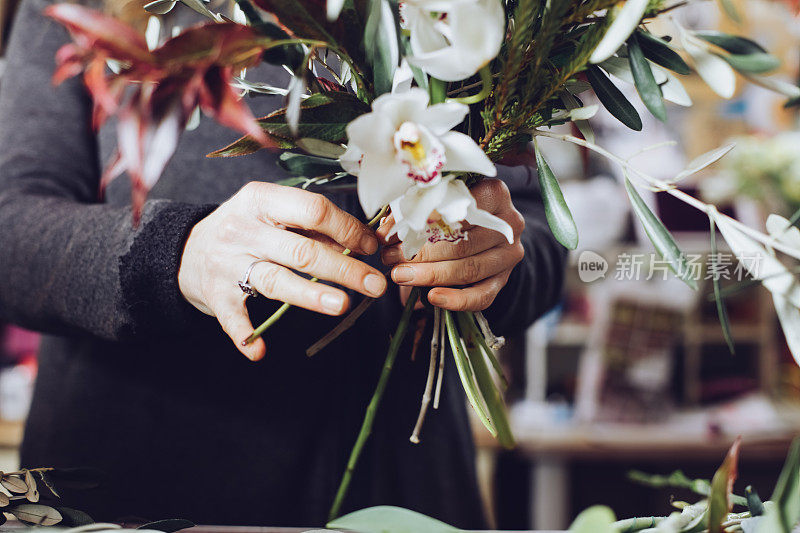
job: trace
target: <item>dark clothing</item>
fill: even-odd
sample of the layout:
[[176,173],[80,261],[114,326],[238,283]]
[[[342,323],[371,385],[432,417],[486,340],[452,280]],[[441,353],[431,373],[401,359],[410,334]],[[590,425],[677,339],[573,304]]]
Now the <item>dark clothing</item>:
[[[94,135],[89,124],[91,104],[79,78],[53,89],[51,81],[56,51],[68,38],[57,24],[41,16],[44,0],[24,0],[14,28],[0,94],[0,318],[46,333],[40,356],[40,370],[22,452],[24,466],[94,466],[109,473],[105,486],[68,502],[102,520],[133,514],[149,518],[184,517],[199,523],[322,526],[377,379],[389,339],[402,311],[396,289],[374,305],[355,327],[311,360],[303,351],[340,320],[293,308],[266,336],[268,357],[255,365],[240,355],[215,321],[184,302],[176,282],[183,244],[192,226],[248,181],[282,179],[274,154],[267,151],[236,159],[208,159],[203,156],[238,136],[208,120],[182,138],[178,150],[145,204],[141,226],[132,228],[127,179],[115,180],[98,201],[98,177],[116,142],[112,123]],[[464,394],[452,360],[448,361],[441,409],[429,413],[419,446],[409,443],[427,372],[425,356],[410,361],[410,334],[392,374],[373,434],[356,472],[344,511],[379,504],[403,505],[468,529],[482,526]],[[558,299],[565,251],[550,236],[537,190],[528,184],[515,192],[515,203],[528,222],[523,238],[527,254],[487,315],[499,333],[519,332]],[[278,304],[263,299],[252,301],[251,316],[260,323]],[[261,97],[248,101],[256,114],[265,114],[280,104],[279,98]],[[330,198],[363,219],[356,197],[339,193]],[[503,169],[506,179],[524,185],[529,176],[525,169]],[[271,67],[261,71],[284,84],[283,70]]]

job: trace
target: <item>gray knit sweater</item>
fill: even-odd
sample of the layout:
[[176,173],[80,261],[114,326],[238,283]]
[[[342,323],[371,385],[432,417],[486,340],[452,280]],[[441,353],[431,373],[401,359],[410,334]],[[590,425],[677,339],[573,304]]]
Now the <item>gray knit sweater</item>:
[[[215,321],[189,306],[180,295],[176,277],[184,241],[192,226],[249,180],[276,180],[284,177],[268,151],[228,161],[203,157],[237,136],[208,120],[182,138],[179,148],[145,205],[142,225],[132,228],[127,180],[118,178],[99,199],[98,177],[116,142],[112,124],[93,134],[89,124],[91,104],[79,79],[54,88],[50,82],[56,50],[68,39],[63,29],[41,16],[45,0],[24,0],[8,47],[8,65],[0,87],[0,318],[46,333],[40,356],[40,371],[21,455],[26,466],[95,466],[109,474],[103,488],[64,496],[75,506],[102,520],[134,515],[148,518],[185,517],[201,523],[322,526],[401,310],[395,288],[353,328],[312,360],[303,355],[306,347],[336,324],[336,319],[293,308],[268,335],[266,360],[254,365],[240,355]],[[381,503],[406,506],[469,529],[482,525],[464,397],[453,363],[447,366],[442,408],[427,417],[420,445],[409,444],[428,365],[409,360],[410,342],[406,342],[388,387],[374,433],[356,473],[345,511]],[[500,333],[519,332],[558,299],[565,253],[549,234],[538,194],[524,169],[502,169],[527,224],[523,239],[527,254],[487,315]],[[281,102],[263,96],[250,101],[255,114],[267,114]],[[266,317],[278,304],[260,299],[249,310],[256,321]],[[342,194],[330,197],[344,208],[363,218],[354,197]],[[279,68],[264,71],[277,83],[285,83]]]

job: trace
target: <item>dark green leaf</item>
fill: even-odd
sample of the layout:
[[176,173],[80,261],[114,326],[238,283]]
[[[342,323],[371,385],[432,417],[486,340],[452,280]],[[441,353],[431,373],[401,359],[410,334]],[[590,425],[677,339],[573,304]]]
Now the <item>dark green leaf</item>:
[[278,164],[292,175],[311,177],[334,173],[343,171],[340,165],[336,160],[327,159],[308,155],[289,152],[285,152],[280,155]]
[[391,92],[394,73],[397,67],[399,45],[398,40],[397,23],[394,17],[394,12],[388,0],[369,0],[368,15],[366,24],[364,28],[364,46],[367,60],[372,70],[375,96]]
[[546,213],[548,224],[555,237],[561,244],[569,249],[576,249],[578,242],[578,232],[573,218],[564,198],[558,182],[552,171],[543,156],[535,140],[535,154],[538,170],[538,177]]
[[[355,118],[369,111],[369,107],[351,94],[343,92],[326,92],[312,95],[301,103],[301,110],[298,128],[298,136],[302,138],[308,137],[334,143],[342,143],[346,141],[346,125]],[[294,138],[286,121],[286,109],[280,109],[258,120],[259,124],[268,135],[278,149],[290,149],[295,147]],[[249,154],[264,148],[248,135],[225,147],[210,154],[206,157],[229,157]]]
[[611,81],[600,68],[594,65],[590,65],[586,73],[588,80],[595,92],[598,98],[605,108],[616,118],[626,126],[636,131],[641,131],[642,127],[641,119],[634,107],[624,96],[621,92]]
[[62,515],[54,508],[49,506],[38,504],[24,503],[4,509],[4,511],[13,514],[19,521],[29,525],[50,526],[57,524],[62,521]]
[[708,30],[703,31],[697,31],[693,34],[723,49],[732,54],[740,55],[744,55],[760,53],[767,53],[768,51],[756,42],[745,37],[732,35],[718,31]]
[[358,533],[456,533],[460,530],[443,522],[403,508],[388,506],[378,506],[357,511],[336,519],[328,523],[326,527],[330,529],[339,529],[351,531]]
[[767,53],[755,53],[745,55],[721,54],[720,56],[726,61],[735,69],[742,72],[756,74],[762,74],[774,70],[780,66],[780,60],[776,57]]
[[789,533],[800,518],[800,438],[796,438],[792,443],[782,470],[771,498],[775,505],[780,524],[785,532]]
[[732,336],[729,319],[724,301],[721,295],[719,276],[716,269],[718,262],[718,253],[716,241],[716,226],[713,217],[709,217],[710,223],[711,255],[712,267],[714,270],[712,277],[712,282],[717,311],[723,333],[725,339],[731,354],[735,354],[735,344]]
[[309,179],[305,177],[289,177],[291,178],[282,179],[275,182],[276,184],[285,186],[294,187],[308,183]]
[[696,280],[691,277],[691,273],[686,267],[685,257],[677,246],[673,237],[663,224],[647,205],[626,176],[625,185],[634,211],[641,222],[649,238],[662,259],[668,262],[669,267],[678,278],[682,280],[695,291],[697,288]]
[[66,507],[57,506],[56,508],[63,518],[62,525],[72,527],[78,527],[96,523],[89,515],[82,511]]
[[194,527],[194,523],[188,520],[182,519],[167,519],[148,523],[136,528],[139,529],[144,529],[161,531],[165,533],[174,533],[181,530]]
[[661,90],[656,81],[649,63],[645,57],[639,44],[639,40],[635,32],[628,40],[628,58],[637,91],[648,110],[657,118],[663,122],[666,122],[666,110],[663,100]]
[[707,528],[710,533],[722,533],[723,530],[722,525],[731,509],[732,504],[730,498],[734,482],[737,476],[737,470],[739,450],[741,441],[741,436],[732,445],[724,461],[713,477],[711,484],[711,491],[709,495],[708,512],[708,521]]
[[751,486],[747,486],[745,490],[745,496],[747,500],[749,510],[752,516],[760,516],[764,514],[765,509],[763,503],[758,494]]
[[325,10],[325,3],[313,0],[254,0],[254,3],[264,10],[274,14],[280,23],[287,28],[298,38],[318,40],[336,45],[337,41],[332,34],[332,25],[328,24],[324,16]]
[[489,415],[497,432],[497,438],[501,445],[509,449],[515,447],[515,442],[508,419],[507,409],[501,393],[493,380],[477,337],[480,333],[476,333],[476,326],[471,312],[458,312],[457,315],[462,335],[466,336],[467,348],[467,356],[474,371],[479,390],[488,410]]
[[683,75],[687,75],[691,74],[691,69],[678,53],[673,50],[663,39],[659,38],[644,30],[637,30],[638,41],[643,53],[646,58],[663,67]]

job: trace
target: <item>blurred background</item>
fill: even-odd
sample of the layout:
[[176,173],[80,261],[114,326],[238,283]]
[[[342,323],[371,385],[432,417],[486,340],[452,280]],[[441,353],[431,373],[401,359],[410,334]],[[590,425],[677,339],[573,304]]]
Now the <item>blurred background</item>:
[[[628,479],[630,469],[665,474],[681,468],[688,476],[710,478],[736,435],[743,435],[740,476],[764,495],[770,494],[792,437],[800,433],[800,369],[789,354],[767,291],[748,279],[722,240],[711,268],[708,217],[663,194],[646,197],[697,268],[700,291],[694,292],[667,274],[629,208],[619,168],[575,146],[550,139],[539,140],[560,180],[580,233],[580,248],[572,253],[562,303],[519,338],[510,339],[501,356],[511,383],[507,394],[518,446],[514,451],[500,450],[485,431],[475,431],[485,508],[498,529],[563,529],[580,510],[595,503],[610,505],[619,516],[669,513],[670,494],[680,499],[681,490],[643,488]],[[769,212],[790,218],[800,206],[800,125],[797,108],[784,109],[784,98],[741,79],[735,97],[722,101],[699,79],[683,77],[693,107],[668,106],[670,120],[662,125],[643,108],[632,85],[615,80],[644,118],[644,136],[627,130],[603,110],[591,121],[599,144],[660,179],[672,179],[693,157],[734,141],[737,147],[719,163],[681,183],[682,188],[709,201],[753,227],[761,227]],[[688,28],[720,30],[753,38],[783,60],[777,77],[796,85],[800,71],[800,22],[792,5],[762,0],[736,1],[743,20],[738,25],[721,14],[716,2],[703,2],[675,13]],[[37,335],[0,323],[0,470],[13,470],[36,371]],[[712,277],[720,279],[735,341],[735,355],[728,350],[712,295]],[[0,0],[0,51],[8,33],[17,0]],[[0,91],[4,65],[0,56]]]

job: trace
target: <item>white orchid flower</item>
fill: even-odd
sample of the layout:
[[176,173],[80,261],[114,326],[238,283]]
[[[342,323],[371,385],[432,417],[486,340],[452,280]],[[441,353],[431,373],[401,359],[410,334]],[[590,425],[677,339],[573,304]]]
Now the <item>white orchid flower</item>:
[[348,173],[358,176],[357,187],[360,201],[366,216],[372,216],[382,207],[402,195],[413,185],[432,186],[439,182],[445,171],[473,172],[488,176],[496,176],[495,167],[478,145],[467,135],[449,130],[462,122],[469,111],[467,105],[452,102],[438,104],[428,107],[429,100],[427,92],[417,87],[398,94],[384,94],[374,101],[371,112],[360,116],[347,125],[348,149],[340,158],[341,165]]
[[422,69],[435,78],[446,81],[458,81],[471,77],[497,56],[505,36],[505,13],[501,0],[407,0],[401,4],[401,18],[403,27],[409,30],[411,52],[410,63]]
[[389,236],[396,234],[402,242],[401,247],[404,257],[411,259],[427,241],[433,243],[441,241],[457,242],[468,238],[467,232],[463,230],[461,222],[465,221],[471,225],[485,227],[502,233],[511,244],[514,239],[512,228],[503,220],[477,207],[477,203],[464,182],[451,175],[442,179],[435,185],[428,187],[415,186],[408,190],[405,195],[392,201],[390,205],[395,222]]

